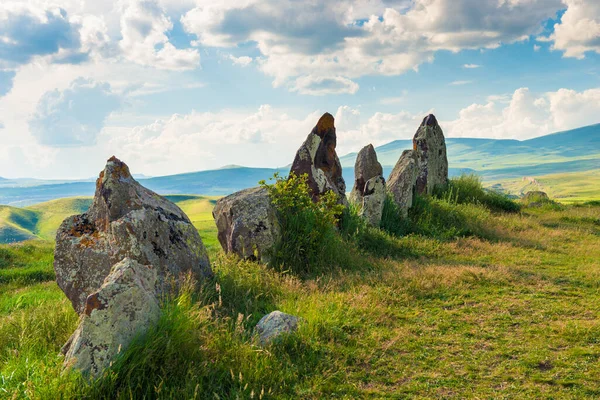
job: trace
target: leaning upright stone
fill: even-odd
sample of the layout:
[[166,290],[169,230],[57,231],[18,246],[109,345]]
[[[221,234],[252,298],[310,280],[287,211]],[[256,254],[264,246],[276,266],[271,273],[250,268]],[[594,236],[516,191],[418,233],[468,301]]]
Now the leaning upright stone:
[[412,208],[413,198],[415,191],[415,187],[417,179],[418,168],[416,154],[415,150],[405,150],[402,154],[389,176],[387,183],[387,187],[397,205],[405,218],[408,213],[408,209]]
[[57,282],[79,314],[83,311],[87,297],[100,288],[113,266],[128,257],[144,265],[151,265],[157,270],[160,292],[184,274],[190,273],[199,280],[212,275],[208,255],[198,232],[184,212],[173,203],[142,186],[132,177],[126,164],[112,156],[96,182],[96,193],[90,209],[85,214],[68,217],[57,230],[54,266]]
[[382,175],[383,171],[381,164],[378,162],[376,153],[373,146],[370,144],[362,149],[358,153],[355,165],[355,181],[353,189],[350,195],[350,201],[360,207],[360,213],[370,225],[377,227],[380,225],[386,194],[385,187],[385,180]]
[[323,194],[331,190],[338,195],[340,199],[340,203],[346,204],[346,198],[345,194],[346,188],[345,182],[342,176],[342,169],[340,161],[336,152],[336,130],[334,124],[334,116],[325,112],[297,152],[293,163],[290,172],[298,176],[308,174],[308,184],[314,201],[318,200]]
[[416,155],[418,166],[418,170],[416,184],[416,190],[418,194],[431,194],[436,186],[445,186],[448,182],[448,166],[447,153],[444,135],[434,115],[430,113],[422,122],[413,139],[413,149]]

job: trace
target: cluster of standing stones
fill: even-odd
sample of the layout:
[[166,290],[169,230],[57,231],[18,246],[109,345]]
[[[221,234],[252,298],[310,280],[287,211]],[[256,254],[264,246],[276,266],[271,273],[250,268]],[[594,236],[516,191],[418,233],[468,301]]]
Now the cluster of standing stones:
[[[156,324],[160,317],[162,299],[190,275],[200,282],[213,276],[207,252],[197,231],[187,216],[178,206],[139,184],[132,176],[126,164],[112,156],[98,178],[93,203],[86,213],[67,218],[57,231],[54,267],[58,284],[80,316],[78,327],[64,346],[65,366],[77,369],[89,376],[98,377],[133,340]],[[413,139],[413,149],[404,151],[386,182],[373,145],[368,145],[359,152],[356,160],[354,185],[348,200],[340,161],[336,152],[337,139],[333,116],[327,112],[320,119],[297,152],[290,172],[298,176],[305,174],[314,202],[330,190],[338,195],[340,204],[355,203],[368,224],[379,227],[387,192],[391,195],[404,214],[409,210],[415,193],[430,193],[435,186],[448,183],[448,166],[444,136],[434,116],[430,115],[424,119]],[[240,191],[219,200],[213,211],[219,241],[225,252],[267,262],[269,250],[281,235],[276,213],[266,189],[258,187]],[[256,328],[258,343],[265,346],[281,334],[295,331],[301,319],[275,310],[261,319]]]

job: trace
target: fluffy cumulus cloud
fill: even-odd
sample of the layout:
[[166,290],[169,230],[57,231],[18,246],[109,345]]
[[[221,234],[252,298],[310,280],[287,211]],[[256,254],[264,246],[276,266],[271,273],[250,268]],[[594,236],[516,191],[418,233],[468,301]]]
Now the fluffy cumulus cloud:
[[123,7],[120,21],[122,38],[119,44],[124,56],[131,61],[161,69],[178,70],[194,69],[199,66],[200,56],[197,49],[178,49],[170,42],[166,32],[172,30],[173,25],[165,11],[157,1],[151,0],[129,0]]
[[[259,60],[261,70],[274,77],[274,86],[286,84],[300,93],[321,94],[328,91],[352,93],[356,88],[345,83],[341,89],[342,78],[349,80],[366,75],[397,75],[432,60],[436,51],[445,50],[456,52],[465,49],[495,48],[501,44],[521,41],[540,32],[542,21],[553,16],[562,5],[560,0],[494,0],[474,2],[470,0],[360,1],[341,0],[300,2],[292,0],[236,0],[216,2],[207,0],[199,0],[197,6],[185,14],[181,21],[188,32],[195,34],[199,45],[219,47],[232,47],[242,43],[255,42],[262,56]],[[327,82],[331,89],[323,87],[315,91],[306,88],[308,79],[312,82]]]
[[21,2],[9,2],[0,2],[0,65],[6,68],[13,67],[29,62],[35,56],[57,55],[61,52],[67,52],[80,47],[79,24],[69,20],[67,13],[64,9],[56,7],[45,8],[33,7]]
[[583,58],[586,52],[593,51],[600,54],[600,2],[597,0],[563,0],[567,8],[560,21],[554,25],[554,32],[550,37],[542,40],[553,42],[552,49],[556,50],[563,51],[565,57],[570,57]]
[[43,95],[37,105],[36,111],[29,121],[29,129],[40,144],[53,147],[89,146],[95,144],[97,136],[103,127],[106,117],[119,107],[119,98],[111,92],[110,84],[100,83],[90,80],[79,78],[72,82],[69,88],[63,91],[53,90]]
[[508,98],[508,103],[503,96],[493,97],[485,104],[473,104],[461,110],[456,120],[444,122],[446,134],[453,137],[482,137],[512,139],[526,139],[558,131],[571,129],[600,122],[598,118],[600,114],[600,89],[591,89],[581,92],[564,89],[553,92],[538,94],[534,94],[527,88],[519,88]]
[[112,132],[106,131],[112,137],[107,145],[111,148],[117,149],[124,159],[135,160],[136,165],[147,174],[161,175],[193,170],[209,169],[228,164],[240,164],[249,166],[284,165],[291,161],[297,148],[306,137],[320,116],[316,111],[302,118],[296,118],[268,105],[263,105],[258,110],[250,111],[224,110],[216,113],[206,112],[193,112],[184,115],[174,114],[170,118],[157,120],[150,124]]

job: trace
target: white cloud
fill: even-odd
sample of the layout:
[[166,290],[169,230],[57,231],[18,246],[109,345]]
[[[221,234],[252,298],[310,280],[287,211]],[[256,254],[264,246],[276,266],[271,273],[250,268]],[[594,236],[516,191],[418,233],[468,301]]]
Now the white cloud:
[[229,164],[238,164],[250,166],[282,166],[291,162],[297,149],[306,137],[321,115],[316,112],[308,114],[305,118],[293,118],[281,110],[276,110],[268,105],[263,105],[257,111],[226,110],[216,113],[193,112],[185,115],[175,114],[169,118],[158,120],[150,124],[138,126],[132,129],[114,129],[107,145],[110,149],[118,149],[119,156],[126,160],[130,160],[137,170],[150,175],[160,175],[215,168]]
[[585,52],[593,52],[600,53],[600,3],[596,0],[563,0],[567,8],[559,23],[554,24],[554,32],[546,39],[542,38],[538,38],[538,40],[553,42],[552,49],[555,50],[563,51],[565,57],[585,58]]
[[482,67],[480,66],[482,65],[474,64],[465,64],[464,63],[463,68],[470,69],[474,69]]
[[0,68],[15,68],[30,61],[37,56],[57,56],[62,50],[63,56],[79,54],[80,41],[79,33],[80,25],[75,21],[70,21],[66,11],[62,8],[56,7],[35,7],[25,3],[9,1],[0,3]]
[[296,79],[291,90],[296,91],[302,94],[316,95],[335,94],[353,94],[357,92],[359,88],[359,85],[349,79],[340,76],[332,77],[322,77],[310,75],[306,76],[302,76]]
[[541,46],[539,45],[534,45],[533,48],[534,51],[537,52],[541,49]]
[[469,137],[513,139],[526,139],[543,135],[558,131],[571,129],[600,122],[600,89],[592,89],[581,92],[566,89],[535,95],[526,88],[520,88],[513,93],[508,104],[504,102],[502,96],[491,99],[485,104],[473,104],[461,110],[457,119],[442,123],[447,135],[453,137]]
[[[524,40],[540,31],[542,21],[553,16],[561,6],[560,0],[522,0],[498,1],[442,0],[388,1],[380,0],[353,2],[347,0],[302,2],[287,0],[236,0],[216,2],[205,0],[198,0],[197,6],[182,17],[182,24],[187,31],[197,36],[199,45],[219,47],[232,47],[240,43],[255,42],[262,55],[258,62],[262,71],[274,78],[273,84],[277,86],[309,76],[312,81],[318,79],[353,79],[367,75],[397,75],[416,68],[423,63],[432,61],[436,51],[447,50],[455,52],[465,49],[484,49]],[[328,91],[323,89],[311,94],[322,94]],[[298,90],[298,84],[289,86]]]
[[242,67],[245,67],[251,64],[253,60],[251,57],[246,56],[236,57],[232,55],[229,55],[229,59],[232,61],[234,65],[238,65]]
[[72,82],[69,88],[63,91],[56,90],[48,92],[42,96],[37,106],[36,112],[29,121],[30,130],[40,144],[55,147],[86,146],[95,144],[97,136],[104,124],[105,119],[110,113],[118,108],[120,101],[118,97],[112,93],[109,84],[96,82],[88,79],[79,78]]
[[450,85],[457,86],[466,85],[471,83],[474,81],[466,80],[458,80],[450,83]]
[[133,62],[161,69],[174,70],[186,70],[198,68],[200,62],[200,56],[197,49],[178,49],[170,42],[166,32],[172,29],[173,25],[163,8],[154,0],[129,0],[123,7],[120,21],[122,38],[119,44],[125,58]]

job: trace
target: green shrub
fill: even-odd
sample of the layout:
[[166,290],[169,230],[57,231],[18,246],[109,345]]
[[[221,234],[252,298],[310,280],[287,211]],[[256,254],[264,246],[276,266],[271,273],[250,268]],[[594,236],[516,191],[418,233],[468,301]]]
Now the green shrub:
[[428,196],[416,196],[408,217],[410,224],[407,225],[409,232],[445,240],[459,237],[472,236],[487,237],[488,233],[484,228],[486,219],[490,217],[489,210],[481,205],[467,203],[463,204],[450,202],[449,201]]
[[430,196],[417,196],[413,200],[413,206],[409,209],[407,217],[403,217],[400,210],[391,197],[387,198],[384,205],[381,229],[391,235],[399,237],[414,234],[432,237],[442,240],[452,239],[457,237],[472,236],[488,237],[489,233],[484,229],[485,221],[490,215],[489,209],[478,203],[459,203],[453,200],[448,196],[441,198]]
[[483,188],[481,180],[477,175],[471,174],[464,174],[459,177],[455,177],[450,180],[447,187],[437,188],[434,197],[441,199],[446,199],[449,203],[464,204],[478,204],[486,207],[493,211],[516,212],[520,211],[520,205],[504,194]]
[[337,226],[344,211],[344,206],[338,203],[338,196],[332,191],[327,192],[316,202],[312,201],[307,181],[307,175],[299,176],[292,174],[287,178],[275,174],[273,184],[268,184],[264,181],[258,182],[268,190],[271,200],[277,211],[281,229],[281,238],[274,246],[270,255],[272,264],[284,270],[299,274],[310,274],[334,267],[348,252],[341,237],[338,233]]

